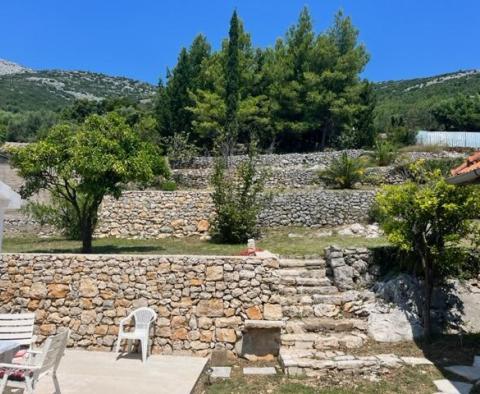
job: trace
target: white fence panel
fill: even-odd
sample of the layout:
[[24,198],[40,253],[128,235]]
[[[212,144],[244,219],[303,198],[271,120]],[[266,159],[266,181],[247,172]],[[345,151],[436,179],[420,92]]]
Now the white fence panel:
[[461,131],[455,132],[433,131],[419,131],[417,135],[417,144],[424,145],[435,145],[455,147],[480,148],[480,132],[469,132]]

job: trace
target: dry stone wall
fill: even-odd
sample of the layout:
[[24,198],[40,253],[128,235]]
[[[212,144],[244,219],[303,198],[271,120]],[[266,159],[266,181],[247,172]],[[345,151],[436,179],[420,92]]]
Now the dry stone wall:
[[[326,167],[317,166],[311,167],[296,167],[272,168],[266,170],[267,173],[265,185],[265,189],[299,189],[307,187],[320,187],[325,188],[325,183],[320,179],[319,172]],[[177,169],[173,170],[173,177],[177,185],[181,189],[206,189],[210,188],[211,170],[204,168],[198,169]],[[407,178],[405,174],[400,171],[394,166],[388,166],[384,167],[370,167],[365,170],[365,177],[361,184],[365,185],[376,186],[384,184],[396,184],[405,182]]]
[[375,191],[369,190],[327,190],[318,189],[313,190],[290,192],[275,195],[264,210],[259,216],[260,223],[268,227],[285,226],[307,226],[311,227],[331,225],[335,226],[359,222],[367,220],[369,212],[374,200],[375,195]]
[[[178,192],[146,191],[131,191],[124,193],[119,200],[106,199],[101,209],[99,217],[100,222],[96,232],[96,237],[111,237],[141,239],[206,235],[214,217],[214,209],[209,192],[186,191]],[[375,195],[375,191],[365,190],[316,190],[288,192],[274,195],[259,216],[260,225],[268,227],[285,226],[319,226],[348,224],[366,220]]]
[[282,314],[278,299],[278,287],[279,279],[276,273],[279,263],[275,257],[163,256],[133,255],[94,255],[4,254],[0,257],[0,313],[13,313],[33,310],[36,314],[36,331],[39,341],[65,327],[71,328],[70,346],[91,349],[111,349],[116,339],[119,321],[132,310],[140,306],[149,306],[159,314],[153,330],[153,349],[160,352],[185,351],[206,354],[216,347],[224,348],[234,352],[234,345],[241,336],[246,320],[282,320]]
[[[269,154],[259,155],[257,163],[261,166],[274,167],[308,166],[322,165],[326,165],[330,164],[332,160],[341,156],[345,151],[351,157],[359,157],[367,153],[369,151],[361,150],[346,150],[344,151],[332,151],[309,153],[275,154]],[[213,157],[195,157],[192,161],[181,166],[177,166],[177,168],[211,168],[213,163]],[[247,156],[239,155],[231,158],[232,164],[237,164],[246,159]]]

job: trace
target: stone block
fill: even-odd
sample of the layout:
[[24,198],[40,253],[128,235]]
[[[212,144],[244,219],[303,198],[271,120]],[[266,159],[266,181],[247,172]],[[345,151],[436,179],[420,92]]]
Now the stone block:
[[55,283],[57,284],[50,284],[47,286],[48,290],[48,297],[51,298],[65,298],[69,292],[69,286],[65,284]]
[[246,375],[276,375],[276,369],[273,367],[244,367],[243,370],[243,374]]
[[29,293],[29,297],[33,299],[44,299],[47,295],[47,287],[44,283],[36,282],[37,283],[33,283],[30,289]]
[[224,308],[222,299],[212,299],[208,300],[201,300],[198,304],[196,308],[196,314],[197,316],[220,317],[224,315]]
[[212,383],[219,380],[225,379],[229,379],[231,375],[231,372],[232,368],[230,367],[211,367],[210,374],[210,382]]
[[281,320],[283,317],[282,308],[280,304],[265,304],[264,307],[264,319],[267,320]]
[[221,266],[208,266],[206,270],[206,280],[209,281],[218,281],[223,279],[223,267]]
[[216,329],[215,336],[216,340],[220,342],[235,343],[236,341],[236,334],[234,329],[226,328],[218,328],[220,329]]
[[91,298],[96,297],[99,293],[96,281],[90,278],[85,278],[80,280],[79,293],[81,297]]
[[261,320],[263,317],[260,307],[255,305],[255,306],[250,307],[245,311],[248,318],[252,320]]

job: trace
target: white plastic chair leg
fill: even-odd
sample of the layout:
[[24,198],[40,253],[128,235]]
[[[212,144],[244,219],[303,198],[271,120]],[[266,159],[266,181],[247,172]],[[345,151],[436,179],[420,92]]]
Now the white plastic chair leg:
[[0,380],[0,394],[3,393],[7,383],[8,377],[9,376],[5,373],[3,378],[1,379]]
[[120,349],[121,342],[121,338],[120,337],[117,339],[116,348],[116,353],[119,353]]
[[148,339],[141,339],[140,341],[141,341],[142,360],[145,364],[147,358],[148,346]]
[[55,394],[61,394],[61,391],[57,376],[55,372],[52,375],[53,383],[54,381],[55,390]]
[[32,379],[28,377],[26,377],[25,380],[25,392],[29,394],[34,394],[34,383]]

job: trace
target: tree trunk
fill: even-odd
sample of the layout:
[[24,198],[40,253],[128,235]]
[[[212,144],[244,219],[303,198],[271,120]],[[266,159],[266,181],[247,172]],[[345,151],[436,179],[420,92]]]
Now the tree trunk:
[[424,257],[425,261],[424,270],[425,280],[423,314],[424,336],[425,341],[429,341],[431,337],[431,316],[430,312],[431,308],[431,304],[433,285],[433,281],[432,268],[431,263],[428,258]]
[[92,247],[93,229],[91,225],[90,221],[87,217],[82,224],[81,234],[82,242],[82,248],[81,252],[84,253],[92,253]]

